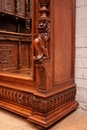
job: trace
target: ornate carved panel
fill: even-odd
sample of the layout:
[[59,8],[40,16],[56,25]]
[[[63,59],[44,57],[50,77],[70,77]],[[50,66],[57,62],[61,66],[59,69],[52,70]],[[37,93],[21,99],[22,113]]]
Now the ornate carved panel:
[[16,0],[16,15],[18,15],[20,17],[24,17],[25,15],[25,0]]
[[11,0],[5,0],[5,10],[11,11]]
[[[7,68],[17,67],[17,61],[14,59],[17,59],[17,55],[16,54],[15,49],[17,49],[17,44],[15,43],[11,44],[7,42],[2,42],[4,41],[0,42],[0,71],[2,71],[4,69],[6,72]],[[8,43],[8,44],[7,45],[7,43]]]
[[27,43],[22,43],[21,46],[21,57],[22,67],[27,67],[28,69],[29,65],[29,44]]
[[11,13],[14,14],[15,9],[14,6],[14,2],[16,1],[12,0],[2,0],[2,6],[3,10],[1,10],[7,13]]
[[18,13],[21,14],[22,14],[23,1],[25,0],[17,0],[18,4],[17,2],[18,6]]

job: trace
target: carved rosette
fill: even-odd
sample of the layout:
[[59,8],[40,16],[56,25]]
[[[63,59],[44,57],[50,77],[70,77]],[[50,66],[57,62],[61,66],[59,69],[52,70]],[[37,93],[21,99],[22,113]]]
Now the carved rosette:
[[48,83],[49,82],[48,79],[49,75],[48,77],[47,71],[49,70],[48,63],[49,65],[49,49],[50,33],[50,19],[48,18],[48,14],[49,10],[48,9],[48,5],[50,2],[50,0],[39,0],[40,6],[41,7],[39,11],[41,15],[39,19],[38,20],[38,32],[39,32],[36,36],[33,42],[35,49],[35,56],[33,57],[35,61],[35,64],[38,70],[38,74],[40,79],[40,82],[38,86],[38,91],[43,92],[45,93],[47,90],[47,86],[49,86]]

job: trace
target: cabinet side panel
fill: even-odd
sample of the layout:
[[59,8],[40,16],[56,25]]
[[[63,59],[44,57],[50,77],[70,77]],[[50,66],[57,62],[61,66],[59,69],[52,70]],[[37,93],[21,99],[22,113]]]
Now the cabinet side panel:
[[72,41],[73,43],[73,39],[72,39],[74,31],[73,33],[72,23],[73,25],[73,0],[55,0],[54,5],[54,13],[55,11],[53,18],[54,16],[54,82],[56,83],[65,82],[70,79],[72,78],[72,74],[73,64],[75,63],[72,63],[74,57],[73,54],[73,46],[74,48]]

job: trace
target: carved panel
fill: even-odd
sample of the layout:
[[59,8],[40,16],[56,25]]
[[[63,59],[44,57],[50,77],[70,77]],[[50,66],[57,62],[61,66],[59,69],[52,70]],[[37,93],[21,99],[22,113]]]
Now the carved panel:
[[17,0],[18,2],[18,13],[21,14],[22,14],[22,8],[23,4],[22,6],[23,2],[22,4],[23,0]]
[[14,0],[2,0],[3,11],[7,13],[14,13]]
[[22,43],[21,46],[21,58],[22,62],[21,60],[22,64],[22,67],[28,67],[29,61],[29,44],[27,43]]
[[39,61],[35,61],[35,66],[37,67],[38,75],[39,75],[36,79],[36,80],[38,84],[38,91],[41,92],[46,93],[50,88],[50,69],[49,64],[50,64],[49,60],[43,60],[45,61],[41,60]]
[[11,11],[11,0],[5,0],[5,10]]
[[38,71],[39,71],[40,79],[40,86],[46,86],[46,71],[44,67],[43,66],[39,66]]
[[16,15],[21,16],[19,17],[24,17],[25,15],[25,5],[24,7],[25,3],[25,0],[16,0]]
[[[0,44],[0,71],[2,71],[4,69],[6,72],[6,68],[17,67],[17,61],[15,59],[17,58],[16,54],[15,49],[17,49],[17,44],[12,43],[14,44],[9,44],[11,43],[1,41]],[[7,43],[8,43],[8,44],[7,45]]]

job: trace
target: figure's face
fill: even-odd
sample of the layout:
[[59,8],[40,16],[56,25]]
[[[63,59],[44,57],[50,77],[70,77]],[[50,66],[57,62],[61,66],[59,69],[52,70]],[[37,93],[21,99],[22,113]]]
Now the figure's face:
[[44,22],[42,22],[38,24],[38,29],[40,33],[42,33],[46,32],[46,28],[47,24]]

